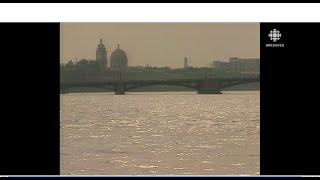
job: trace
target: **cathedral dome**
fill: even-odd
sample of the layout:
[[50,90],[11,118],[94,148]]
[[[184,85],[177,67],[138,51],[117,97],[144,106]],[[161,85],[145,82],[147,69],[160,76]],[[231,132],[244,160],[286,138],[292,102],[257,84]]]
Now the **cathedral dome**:
[[98,49],[105,49],[105,48],[104,44],[99,44],[97,48]]
[[100,44],[98,44],[97,50],[103,50],[104,51],[106,49],[104,44],[102,43],[102,39],[100,39]]
[[119,48],[119,43],[118,45],[118,49],[114,50],[112,53],[110,58],[111,68],[126,68],[127,66],[127,56],[125,52]]

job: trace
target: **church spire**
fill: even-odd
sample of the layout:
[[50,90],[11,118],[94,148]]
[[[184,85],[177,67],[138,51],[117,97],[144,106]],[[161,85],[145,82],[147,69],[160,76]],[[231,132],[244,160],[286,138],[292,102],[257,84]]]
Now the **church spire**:
[[102,39],[100,39],[100,44],[102,44]]
[[118,50],[120,45],[118,42]]

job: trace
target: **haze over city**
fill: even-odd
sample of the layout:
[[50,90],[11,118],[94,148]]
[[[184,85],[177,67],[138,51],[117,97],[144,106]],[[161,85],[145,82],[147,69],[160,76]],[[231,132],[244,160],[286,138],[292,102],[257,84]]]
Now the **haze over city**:
[[184,57],[188,57],[188,62],[189,66],[199,67],[204,66],[208,63],[215,60],[222,61],[227,61],[229,57],[250,58],[260,58],[260,28],[258,23],[61,23],[60,29],[61,35],[61,55],[60,62],[65,63],[70,60],[91,59],[95,59],[97,46],[101,37],[106,48],[108,60],[110,59],[110,54],[117,48],[117,44],[120,43],[120,49],[124,50],[128,57],[128,66],[156,66],[160,67],[167,66],[176,68],[183,67],[183,63]]

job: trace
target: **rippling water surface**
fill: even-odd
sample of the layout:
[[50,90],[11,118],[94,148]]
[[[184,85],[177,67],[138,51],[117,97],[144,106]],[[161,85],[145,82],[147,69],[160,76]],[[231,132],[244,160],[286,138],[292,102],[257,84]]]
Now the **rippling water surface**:
[[221,95],[198,95],[194,92],[154,92],[128,93],[124,96],[114,95],[110,93],[96,93],[64,94],[60,95],[61,105],[61,157],[61,175],[68,175],[237,175],[248,174],[255,175],[259,174],[260,160],[259,156],[260,112],[260,91],[246,92],[225,92]]

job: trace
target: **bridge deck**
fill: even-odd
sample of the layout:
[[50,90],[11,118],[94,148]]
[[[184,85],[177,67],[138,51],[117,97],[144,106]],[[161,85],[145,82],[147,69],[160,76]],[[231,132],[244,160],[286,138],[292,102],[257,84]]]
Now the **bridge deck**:
[[[100,81],[80,82],[60,82],[60,85],[75,86],[81,86],[102,85],[114,85],[119,83],[120,82],[127,84],[135,84],[144,83],[149,84],[147,83],[154,84],[158,83],[160,84],[169,83],[167,84],[176,83],[194,83],[202,81],[206,80],[205,79],[169,79],[167,80],[121,80],[123,81],[116,80]],[[207,80],[212,81],[216,80],[223,81],[246,81],[259,80],[259,78],[257,77],[231,77],[227,78],[208,78]]]

